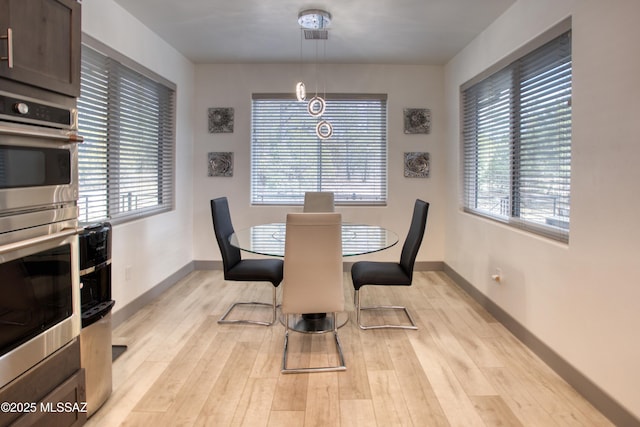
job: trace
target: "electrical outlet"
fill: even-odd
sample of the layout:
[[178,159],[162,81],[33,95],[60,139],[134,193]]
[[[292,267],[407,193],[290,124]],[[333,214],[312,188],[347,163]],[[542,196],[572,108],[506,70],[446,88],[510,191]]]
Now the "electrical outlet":
[[503,279],[502,270],[501,268],[496,268],[494,274],[491,276],[492,280],[496,282],[497,283],[501,283]]
[[126,266],[125,269],[124,273],[125,277],[125,280],[128,281],[131,279],[131,266]]

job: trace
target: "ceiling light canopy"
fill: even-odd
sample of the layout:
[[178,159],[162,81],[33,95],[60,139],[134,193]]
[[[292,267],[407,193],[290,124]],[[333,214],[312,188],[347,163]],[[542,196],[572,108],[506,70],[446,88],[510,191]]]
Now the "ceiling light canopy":
[[318,9],[308,9],[300,12],[298,16],[298,22],[301,27],[306,29],[317,30],[322,30],[328,28],[331,22],[331,14],[326,11]]

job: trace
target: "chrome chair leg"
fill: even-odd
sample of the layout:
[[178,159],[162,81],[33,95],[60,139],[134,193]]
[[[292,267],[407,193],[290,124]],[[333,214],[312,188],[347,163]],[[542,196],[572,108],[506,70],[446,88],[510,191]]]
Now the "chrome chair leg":
[[346,371],[346,366],[342,346],[338,334],[337,317],[337,313],[333,312],[333,331],[335,342],[340,364],[336,366],[315,367],[303,368],[287,368],[288,345],[289,331],[290,331],[289,324],[289,314],[285,315],[285,329],[284,346],[281,373],[285,374],[296,373],[330,372],[335,371]]
[[[221,317],[218,321],[219,324],[253,324],[267,326],[273,325],[275,322],[277,317],[276,313],[277,305],[277,293],[276,295],[277,287],[272,286],[273,289],[272,294],[272,303],[256,302],[237,302],[231,305]],[[254,306],[271,307],[272,309],[272,316],[269,322],[265,321],[242,319],[227,319],[228,316],[236,306],[248,306],[250,305]]]
[[[362,307],[360,303],[360,295],[358,290],[354,290],[354,300],[356,316],[356,321],[360,329],[366,330],[371,329],[402,329],[417,330],[418,328],[413,318],[406,307],[402,306],[370,306]],[[364,325],[361,321],[361,311],[372,311],[375,310],[399,310],[403,311],[409,320],[410,325],[383,324],[384,325]]]

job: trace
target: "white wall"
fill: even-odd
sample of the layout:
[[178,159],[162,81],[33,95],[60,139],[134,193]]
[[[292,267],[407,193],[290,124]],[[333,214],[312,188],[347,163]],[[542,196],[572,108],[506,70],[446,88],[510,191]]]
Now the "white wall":
[[194,67],[190,62],[112,0],[85,0],[82,5],[82,28],[84,32],[176,84],[176,209],[167,213],[116,226],[113,231],[112,277],[113,297],[116,301],[115,313],[136,298],[193,261],[192,211],[193,189],[192,162],[192,103],[194,87]]
[[[334,65],[326,64],[321,67],[326,92],[371,93],[388,93],[388,144],[389,148],[388,173],[388,207],[338,207],[345,221],[358,221],[382,225],[397,232],[402,243],[407,232],[415,198],[422,198],[431,203],[425,239],[417,261],[442,261],[444,240],[445,162],[443,92],[443,67],[376,65]],[[259,207],[250,205],[250,118],[252,93],[292,93],[296,82],[301,77],[299,64],[262,65],[258,64],[238,65],[196,65],[195,124],[195,144],[193,164],[194,186],[194,260],[221,260],[213,233],[209,203],[210,199],[221,196],[228,196],[234,225],[238,229],[265,222],[284,221],[286,213],[302,207]],[[419,107],[430,108],[432,113],[432,133],[425,135],[404,135],[402,109],[407,107]],[[403,154],[410,151],[425,151],[431,154],[431,176],[427,179],[403,178]],[[233,107],[235,111],[235,128],[233,133],[208,134],[207,111],[208,107]],[[234,176],[228,177],[207,177],[207,152],[230,151],[234,153]],[[371,259],[399,260],[401,244],[391,249],[367,256]],[[315,87],[313,65],[302,71],[302,76],[310,76],[312,81],[307,81],[307,87]]]
[[[615,399],[640,418],[640,400],[637,386],[640,382],[640,342],[636,339],[640,324],[637,305],[640,300],[639,228],[634,220],[640,206],[632,185],[640,181],[640,169],[634,164],[640,153],[634,121],[640,115],[639,90],[640,58],[636,53],[640,30],[635,21],[640,14],[640,1],[628,0],[520,0],[443,69],[439,67],[376,65],[325,65],[327,92],[376,92],[389,93],[389,205],[383,208],[341,208],[346,220],[377,223],[398,231],[404,239],[414,198],[420,197],[432,203],[425,241],[417,261],[444,261]],[[267,221],[281,221],[289,208],[249,206],[250,101],[252,92],[290,92],[299,75],[298,65],[193,65],[111,0],[84,0],[83,5],[83,31],[177,84],[177,210],[114,228],[113,279],[116,311],[193,260],[220,260],[211,226],[209,199],[228,195],[236,229]],[[571,237],[569,245],[558,244],[463,213],[460,208],[459,85],[564,18],[573,15],[574,72]],[[403,107],[426,107],[432,110],[433,130],[430,135],[403,135],[402,128]],[[402,156],[405,151],[430,151],[432,163],[431,179],[405,179],[402,175]],[[207,107],[235,107],[235,132],[229,135],[207,133]],[[235,169],[233,178],[208,178],[206,156],[209,151],[234,151]],[[504,282],[498,286],[488,278],[495,267],[503,268]],[[371,258],[394,260],[399,257],[399,246]],[[130,279],[124,276],[130,266]]]
[[[640,204],[635,187],[640,180],[637,120],[640,115],[640,91],[637,80],[640,75],[640,58],[638,54],[640,3],[636,0],[520,0],[451,61],[445,69],[447,130],[447,186],[445,262],[612,397],[640,419],[640,368],[639,312],[640,234],[637,219]],[[502,226],[462,212],[460,208],[460,191],[459,88],[461,84],[570,14],[573,22],[573,113],[571,227],[569,245],[559,244]],[[496,266],[502,268],[505,280],[499,286],[488,278]]]

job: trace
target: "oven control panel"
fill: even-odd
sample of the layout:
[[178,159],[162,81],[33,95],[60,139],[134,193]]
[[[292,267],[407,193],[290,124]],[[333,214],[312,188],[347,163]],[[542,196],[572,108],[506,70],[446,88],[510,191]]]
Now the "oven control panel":
[[0,120],[10,121],[59,128],[71,128],[73,120],[73,113],[69,108],[59,107],[34,101],[29,99],[15,97],[8,94],[0,93]]

